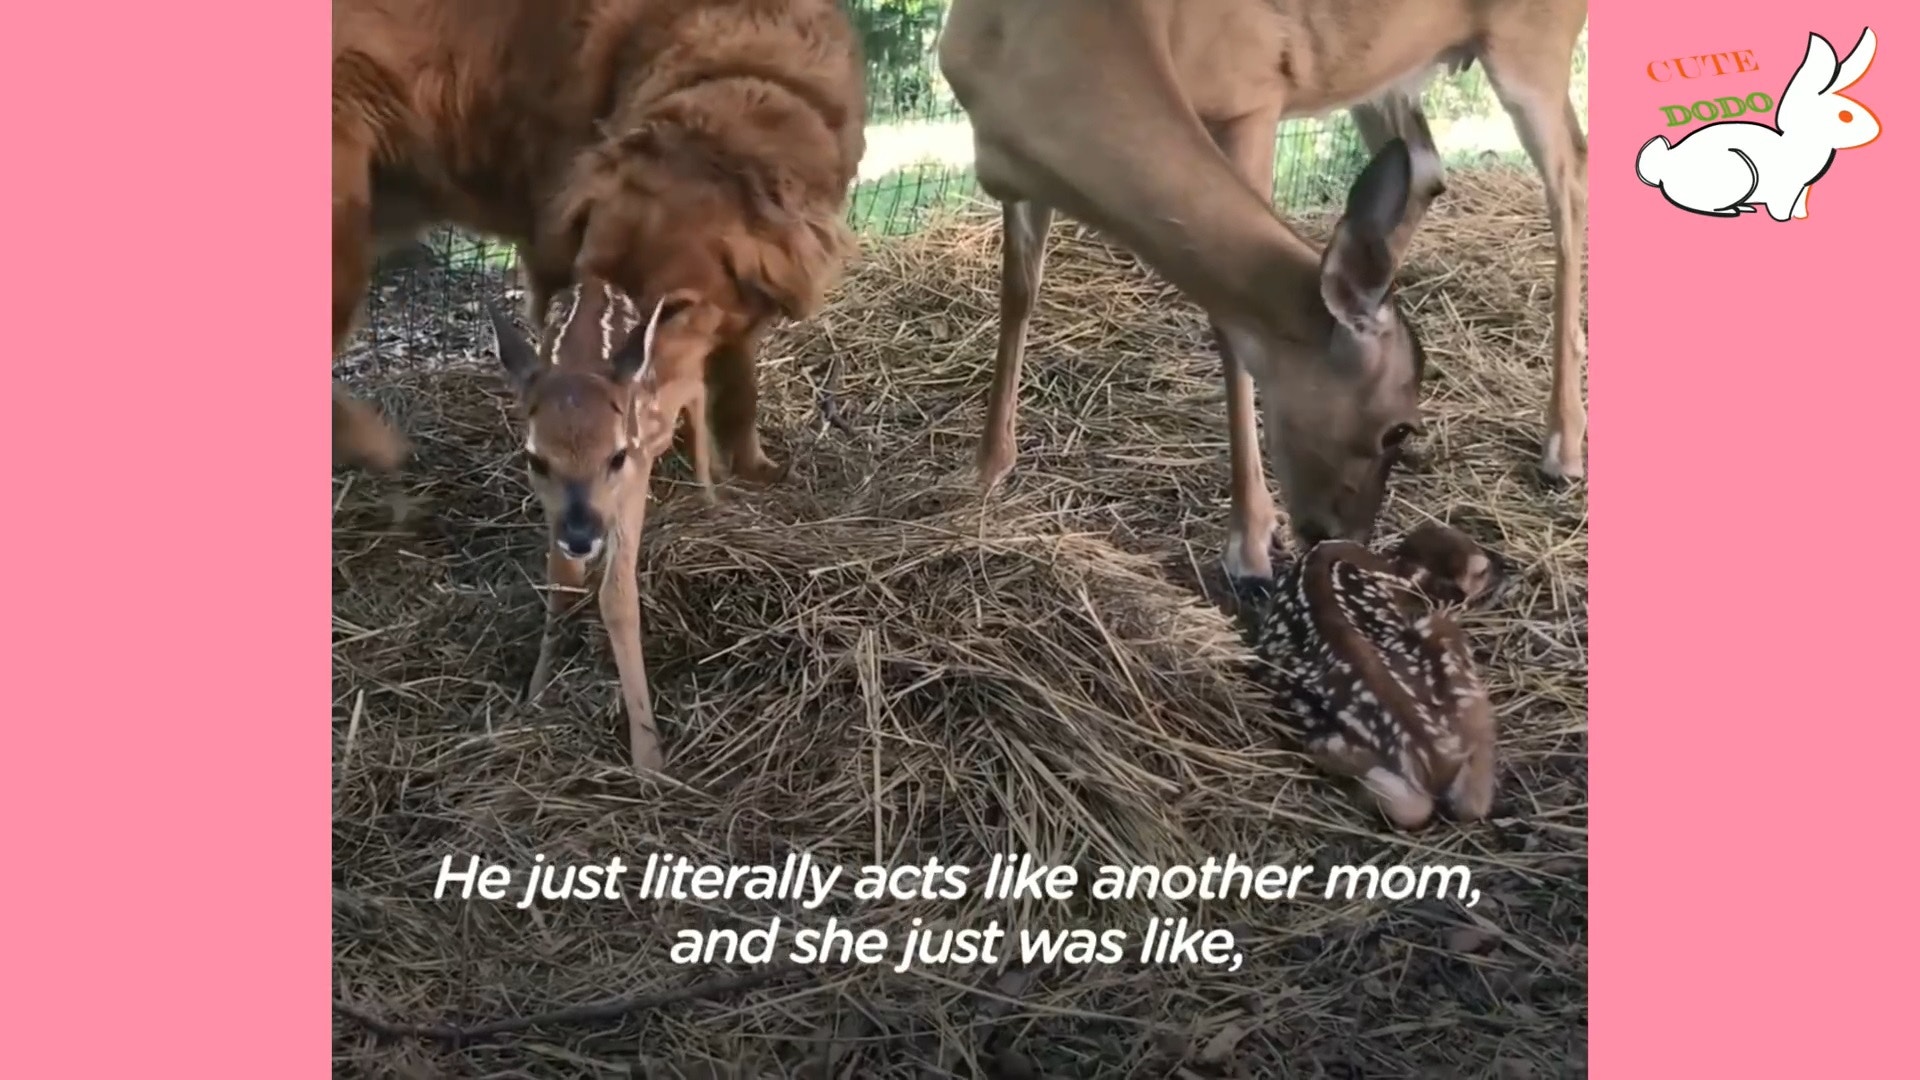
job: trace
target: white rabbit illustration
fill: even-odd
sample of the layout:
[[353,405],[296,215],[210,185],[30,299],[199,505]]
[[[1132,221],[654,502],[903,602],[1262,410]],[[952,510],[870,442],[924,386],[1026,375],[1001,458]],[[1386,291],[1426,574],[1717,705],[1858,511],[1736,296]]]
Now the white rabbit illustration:
[[1780,97],[1775,114],[1776,127],[1745,121],[1722,121],[1699,127],[1671,146],[1662,135],[1650,139],[1637,154],[1637,173],[1642,182],[1660,189],[1667,200],[1679,208],[1704,215],[1734,217],[1763,205],[1775,221],[1806,217],[1809,187],[1826,173],[1839,150],[1863,146],[1877,138],[1881,129],[1877,118],[1865,106],[1841,94],[1866,74],[1874,55],[1877,40],[1869,27],[1842,63],[1828,40],[1810,33],[1806,56]]

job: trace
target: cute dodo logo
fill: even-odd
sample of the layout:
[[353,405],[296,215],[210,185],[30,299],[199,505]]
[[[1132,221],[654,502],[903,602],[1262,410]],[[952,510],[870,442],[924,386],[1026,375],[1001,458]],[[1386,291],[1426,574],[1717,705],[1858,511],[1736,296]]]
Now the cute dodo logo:
[[1882,128],[1870,109],[1841,93],[1864,77],[1873,59],[1877,41],[1871,29],[1866,29],[1844,61],[1838,60],[1831,44],[1818,34],[1810,34],[1805,57],[1779,98],[1773,124],[1723,120],[1694,129],[1675,144],[1658,134],[1641,147],[1635,164],[1641,181],[1660,190],[1668,202],[1685,211],[1709,216],[1736,217],[1763,207],[1775,221],[1806,218],[1809,189],[1830,170],[1838,151],[1867,145],[1878,137]]

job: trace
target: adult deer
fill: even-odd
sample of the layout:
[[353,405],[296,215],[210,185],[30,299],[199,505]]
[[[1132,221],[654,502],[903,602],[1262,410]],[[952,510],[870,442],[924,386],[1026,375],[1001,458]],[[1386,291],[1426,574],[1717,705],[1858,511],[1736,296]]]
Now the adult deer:
[[[1417,429],[1421,347],[1394,300],[1393,274],[1427,206],[1443,189],[1441,164],[1413,95],[1436,65],[1482,63],[1544,180],[1557,256],[1554,362],[1543,466],[1555,478],[1583,476],[1585,415],[1580,394],[1586,143],[1568,95],[1572,54],[1586,17],[1587,0],[954,0],[938,49],[940,68],[972,123],[979,186],[1003,204],[1003,268],[995,375],[978,462],[983,489],[994,487],[1013,466],[1016,401],[1026,331],[1042,275],[1047,230],[1058,210],[1118,240],[1208,312],[1223,359],[1229,419],[1231,510],[1224,563],[1231,577],[1269,579],[1276,514],[1257,444],[1253,386],[1261,386],[1270,458],[1298,538],[1367,540],[1402,439]],[[1322,253],[1273,213],[1274,136],[1281,120],[1350,106],[1376,156],[1351,190],[1347,211]]]
[[[815,312],[853,243],[843,219],[848,190],[864,151],[864,71],[858,39],[834,0],[333,0],[333,341],[336,352],[359,316],[375,254],[436,225],[450,224],[514,241],[526,273],[529,317],[541,323],[553,297],[577,277],[610,281],[646,312],[676,296],[661,312],[661,335],[699,339],[712,387],[715,437],[734,474],[761,481],[778,475],[758,440],[754,348],[776,317],[803,318]],[[370,407],[347,396],[336,382],[333,399],[336,456],[356,464],[392,469],[404,457],[405,441]]]

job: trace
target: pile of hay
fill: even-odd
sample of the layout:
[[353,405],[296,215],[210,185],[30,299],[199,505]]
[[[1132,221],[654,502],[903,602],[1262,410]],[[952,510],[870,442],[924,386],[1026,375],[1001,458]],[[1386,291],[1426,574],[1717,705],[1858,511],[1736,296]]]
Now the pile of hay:
[[[996,332],[997,217],[974,215],[900,241],[873,242],[826,315],[769,343],[763,364],[769,451],[794,467],[775,490],[728,489],[711,510],[689,494],[678,461],[659,484],[643,571],[647,654],[673,782],[640,782],[627,769],[616,673],[591,615],[537,707],[518,701],[541,624],[538,514],[517,471],[511,409],[489,354],[387,371],[365,387],[397,415],[421,450],[406,480],[339,479],[335,517],[335,1057],[343,1074],[415,1076],[996,1077],[1584,1075],[1586,1013],[1586,529],[1583,491],[1546,491],[1533,475],[1546,392],[1552,247],[1538,186],[1530,171],[1458,173],[1411,256],[1405,291],[1431,355],[1426,463],[1395,483],[1388,527],[1452,520],[1513,559],[1518,579],[1500,609],[1466,617],[1503,721],[1502,794],[1492,823],[1398,837],[1295,753],[1238,666],[1245,656],[1230,616],[1207,597],[1224,531],[1227,475],[1219,367],[1202,317],[1129,258],[1068,224],[1057,228],[1029,352],[1019,465],[1004,491],[983,507],[970,472]],[[854,903],[846,894],[813,913],[783,903],[495,902],[431,899],[443,857],[524,866],[670,853],[721,863],[773,861],[798,848],[832,863],[986,862],[1010,851],[1071,864],[1198,863],[1209,855],[1262,862],[1469,865],[1482,899],[1469,911],[1452,901],[941,901]],[[1241,969],[1174,967],[825,967],[762,986],[685,989],[721,973],[668,961],[677,929],[842,924],[1126,928],[1170,913],[1235,931]],[[464,1045],[375,1032],[381,1021],[469,1026],[610,997],[681,995],[617,1021],[544,1024]],[[821,370],[836,355],[845,369],[839,397],[860,438],[821,428],[814,402]]]

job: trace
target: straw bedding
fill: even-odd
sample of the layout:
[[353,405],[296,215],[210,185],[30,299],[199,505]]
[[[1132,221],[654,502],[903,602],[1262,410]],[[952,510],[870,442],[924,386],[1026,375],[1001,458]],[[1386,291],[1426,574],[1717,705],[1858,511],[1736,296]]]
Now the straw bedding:
[[[513,417],[470,296],[359,378],[416,439],[420,457],[405,479],[336,478],[334,561],[335,1062],[339,1075],[546,1077],[1541,1077],[1586,1075],[1586,529],[1584,490],[1546,490],[1532,471],[1549,374],[1552,243],[1532,172],[1500,169],[1455,173],[1402,278],[1431,357],[1424,460],[1394,483],[1386,528],[1447,519],[1512,558],[1518,579],[1498,608],[1465,617],[1502,720],[1502,795],[1491,823],[1397,837],[1296,753],[1239,666],[1245,657],[1214,568],[1224,533],[1227,469],[1218,364],[1202,317],[1130,258],[1070,223],[1057,227],[1028,355],[1018,468],[986,505],[973,491],[971,461],[990,373],[999,268],[993,216],[971,214],[902,240],[873,241],[823,318],[780,335],[765,349],[763,432],[792,475],[772,490],[725,489],[719,508],[702,507],[676,458],[658,475],[641,580],[648,660],[673,780],[643,783],[628,773],[616,675],[595,617],[586,614],[539,704],[519,701],[541,624],[538,514],[516,469]],[[515,866],[679,854],[704,862],[775,861],[798,849],[831,863],[986,862],[1007,851],[1075,865],[1197,863],[1209,855],[1261,862],[1469,865],[1482,900],[1470,910],[1451,900],[988,901],[851,901],[803,913],[790,902],[474,902],[430,898],[444,855]],[[1182,915],[1236,932],[1240,971],[1184,966],[815,967],[754,986],[709,982],[747,967],[674,965],[667,956],[677,929],[843,925],[1139,928],[1153,915]],[[550,1022],[467,1042],[379,1030],[390,1024],[478,1024],[613,998],[665,994],[619,1018]],[[814,400],[825,363],[837,355],[853,436],[820,423]]]

